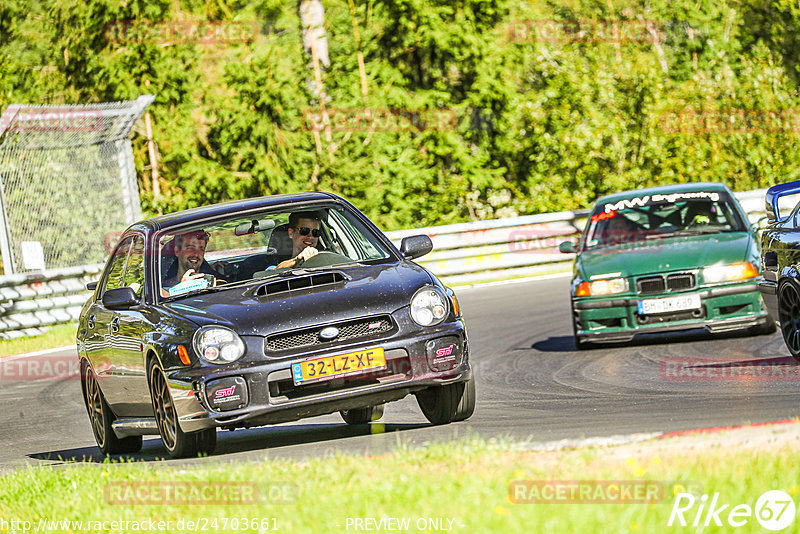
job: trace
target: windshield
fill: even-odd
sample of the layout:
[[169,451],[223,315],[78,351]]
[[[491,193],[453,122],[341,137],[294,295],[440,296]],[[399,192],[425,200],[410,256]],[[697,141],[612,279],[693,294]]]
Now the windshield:
[[695,191],[641,196],[610,203],[598,204],[590,217],[589,223],[585,233],[584,250],[592,248],[651,239],[655,239],[680,235],[693,235],[707,233],[746,231],[745,223],[727,193],[718,191]]
[[158,243],[157,267],[159,274],[159,292],[162,298],[171,298],[260,279],[298,268],[308,269],[384,260],[392,256],[379,237],[353,214],[338,206],[289,211],[272,211],[241,216],[233,215],[226,219],[162,234]]

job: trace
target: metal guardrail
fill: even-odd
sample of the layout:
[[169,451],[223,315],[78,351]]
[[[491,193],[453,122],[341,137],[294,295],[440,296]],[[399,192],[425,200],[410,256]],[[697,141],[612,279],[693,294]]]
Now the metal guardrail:
[[418,234],[430,235],[434,245],[433,252],[417,261],[450,284],[460,284],[484,279],[535,273],[546,270],[563,269],[561,265],[571,261],[573,257],[558,252],[559,243],[566,240],[577,241],[589,211],[552,213],[521,217],[400,231],[386,233],[397,245],[403,237]]
[[88,297],[86,283],[96,279],[98,274],[102,271],[104,265],[92,265],[26,274],[20,274],[0,277],[0,338],[9,339],[40,334],[43,327],[76,321],[82,306]]
[[[575,255],[559,253],[558,244],[566,240],[577,241],[589,211],[552,213],[417,229],[387,232],[387,236],[398,245],[403,236],[429,234],[434,244],[433,252],[419,260],[420,264],[428,268],[448,284],[461,284],[485,280],[548,272],[567,271]],[[96,279],[103,265],[92,265],[31,274],[23,274],[0,277],[0,339],[40,334],[42,327],[76,320],[82,305],[88,296],[85,284]],[[765,215],[765,189],[735,194],[753,223]]]

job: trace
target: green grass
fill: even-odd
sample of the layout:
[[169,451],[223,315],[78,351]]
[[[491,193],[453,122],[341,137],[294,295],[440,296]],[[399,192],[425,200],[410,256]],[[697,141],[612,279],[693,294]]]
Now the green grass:
[[6,340],[0,340],[0,358],[8,356],[60,347],[70,345],[75,345],[75,341],[77,329],[77,323],[67,323],[48,327],[46,332],[36,336]]
[[[653,451],[653,444],[641,444],[628,456],[616,448],[547,452],[517,451],[511,443],[476,440],[434,444],[420,449],[401,447],[393,454],[369,457],[337,455],[305,461],[265,460],[255,463],[204,463],[167,468],[143,463],[72,465],[62,468],[25,468],[0,479],[0,518],[38,521],[41,517],[53,520],[168,520],[172,521],[185,520],[217,521],[218,532],[235,530],[222,528],[223,518],[273,518],[279,532],[356,532],[352,523],[348,531],[348,518],[411,518],[411,532],[418,531],[414,522],[422,518],[454,519],[451,531],[467,533],[515,532],[727,532],[732,529],[724,523],[732,506],[743,503],[753,506],[759,495],[768,490],[782,489],[798,501],[798,443],[757,452],[714,447],[684,447],[678,437],[670,449]],[[522,479],[541,480],[663,480],[666,496],[658,504],[512,504],[509,500],[509,482]],[[230,482],[256,486],[263,497],[270,485],[287,489],[290,502],[275,504],[260,498],[258,504],[216,505],[209,503],[193,505],[116,505],[108,503],[104,493],[109,482],[171,482],[188,481],[196,488],[205,488],[209,483]],[[732,504],[721,516],[724,527],[667,527],[677,481],[709,495],[720,492],[719,502]],[[736,532],[762,532],[760,526],[753,517]],[[685,514],[690,525],[698,506]]]

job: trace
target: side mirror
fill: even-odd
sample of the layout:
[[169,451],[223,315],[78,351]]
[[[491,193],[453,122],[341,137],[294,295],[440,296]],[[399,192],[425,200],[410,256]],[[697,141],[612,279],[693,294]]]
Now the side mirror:
[[559,244],[559,251],[563,253],[576,253],[576,251],[575,244],[571,241],[565,241]]
[[112,310],[121,309],[127,309],[139,304],[139,300],[131,287],[123,287],[109,290],[104,293],[102,297],[103,305],[107,308]]
[[94,291],[97,287],[99,282],[98,281],[94,281],[86,284],[86,289],[90,291]]
[[414,236],[409,236],[402,239],[400,247],[400,250],[406,259],[410,259],[412,260],[425,255],[432,251],[433,247],[433,244],[429,236],[425,235],[418,235]]

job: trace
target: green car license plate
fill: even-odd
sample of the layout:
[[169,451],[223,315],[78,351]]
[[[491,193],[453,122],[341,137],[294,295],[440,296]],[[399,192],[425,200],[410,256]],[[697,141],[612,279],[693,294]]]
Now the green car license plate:
[[652,299],[638,301],[638,314],[643,315],[660,314],[681,311],[692,310],[701,308],[701,300],[699,295],[694,294],[675,297]]

